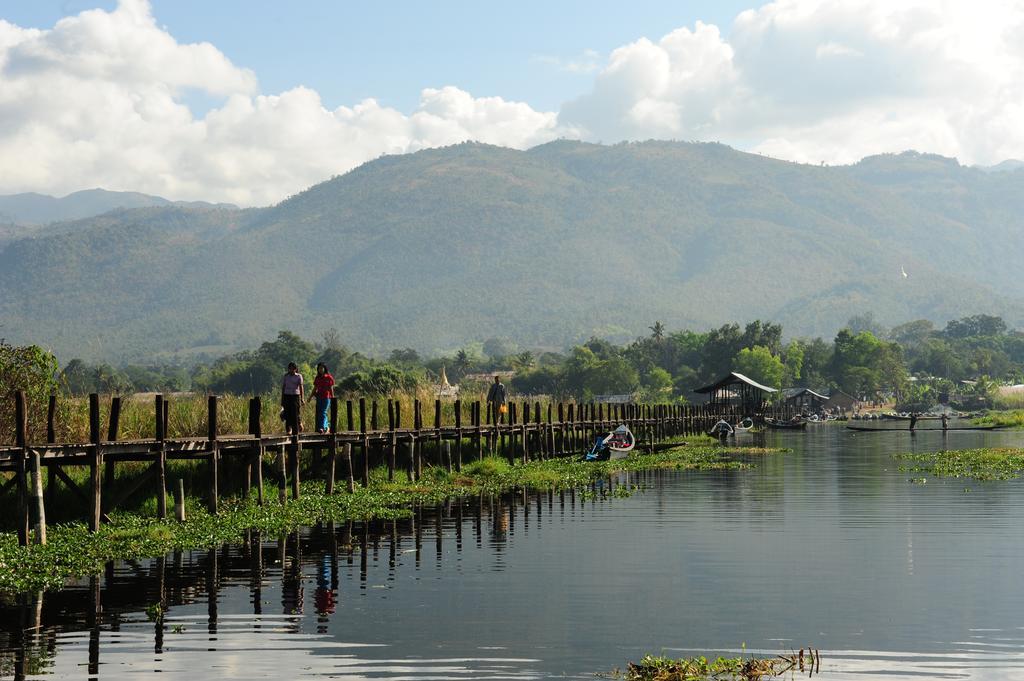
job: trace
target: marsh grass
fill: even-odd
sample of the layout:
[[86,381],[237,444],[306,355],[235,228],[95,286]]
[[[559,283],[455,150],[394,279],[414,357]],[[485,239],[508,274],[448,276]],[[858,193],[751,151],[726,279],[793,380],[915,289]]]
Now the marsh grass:
[[[434,505],[450,499],[482,494],[496,494],[515,489],[581,489],[618,471],[663,468],[694,470],[739,470],[750,466],[734,456],[739,450],[690,445],[618,461],[586,462],[565,458],[511,466],[503,459],[491,457],[465,465],[461,473],[449,474],[444,467],[427,467],[421,480],[409,483],[401,474],[389,483],[385,467],[372,469],[368,487],[326,496],[323,481],[308,479],[301,484],[301,498],[279,505],[268,478],[265,506],[257,506],[254,494],[248,499],[229,497],[221,499],[221,513],[211,517],[201,496],[191,494],[186,497],[186,523],[155,519],[155,498],[142,494],[129,509],[111,512],[111,522],[92,535],[80,520],[49,525],[47,546],[19,547],[14,532],[0,533],[0,592],[19,592],[58,588],[70,577],[99,573],[107,561],[161,555],[172,549],[197,549],[239,540],[247,529],[275,535],[322,522],[403,517],[413,505]],[[188,476],[190,490],[202,490],[205,482],[205,464],[175,461],[167,477]]]
[[991,411],[971,421],[977,425],[1024,428],[1024,408],[1018,408],[1016,409],[997,411]]
[[[899,471],[913,473],[926,473],[938,478],[968,478],[983,481],[1018,479],[1024,471],[1024,449],[1006,448],[984,449],[960,450],[919,454],[906,453],[893,455],[896,460],[902,462],[899,466]],[[912,478],[913,483],[924,484],[925,478]]]
[[[164,395],[168,403],[168,438],[203,437],[207,435],[208,404],[206,394],[184,394]],[[122,397],[119,421],[119,440],[151,439],[155,436],[155,396],[150,393]],[[88,398],[59,395],[55,417],[56,438],[58,442],[76,443],[87,442],[89,438],[88,413]],[[414,400],[421,400],[423,420],[426,427],[433,427],[435,394],[428,389],[376,398],[378,409],[378,429],[387,428],[388,398],[401,405],[402,426],[409,427],[413,422]],[[248,432],[249,395],[224,395],[219,398],[218,415],[218,435],[244,434]],[[261,427],[264,434],[282,433],[284,429],[280,416],[280,395],[276,393],[261,394]],[[353,429],[359,429],[359,396],[342,395],[338,398],[338,430],[348,430],[346,400],[353,400]],[[30,441],[34,444],[46,441],[45,405],[33,410],[29,425]],[[301,405],[300,417],[304,432],[315,432],[315,399]],[[101,434],[106,439],[111,407],[111,396],[100,396]],[[453,425],[455,421],[454,400],[445,397],[442,401],[442,424]],[[484,399],[484,394],[469,393],[462,396],[464,424],[469,425],[469,402]],[[0,430],[0,445],[13,444],[13,434]],[[366,398],[367,428],[371,427],[373,398]],[[542,417],[546,419],[547,404],[543,404]]]

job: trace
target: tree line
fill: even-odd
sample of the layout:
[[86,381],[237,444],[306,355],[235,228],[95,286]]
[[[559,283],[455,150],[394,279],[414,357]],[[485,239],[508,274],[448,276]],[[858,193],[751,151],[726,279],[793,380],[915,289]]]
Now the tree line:
[[59,383],[73,394],[190,391],[245,394],[275,391],[288,362],[294,361],[308,378],[319,361],[331,369],[342,392],[383,395],[435,385],[443,368],[451,382],[467,384],[467,377],[498,371],[513,371],[510,386],[515,393],[581,399],[610,394],[631,394],[642,400],[682,402],[692,398],[694,390],[735,370],[771,387],[807,387],[817,390],[839,389],[860,398],[891,397],[904,404],[934,403],[937,394],[961,391],[990,392],[998,382],[1020,382],[1024,374],[1024,334],[996,316],[981,314],[950,321],[941,328],[926,320],[917,320],[886,329],[869,313],[855,317],[829,341],[821,338],[784,338],[782,325],[757,320],[744,324],[726,324],[708,331],[670,330],[660,321],[649,327],[650,333],[623,345],[594,337],[563,352],[522,348],[505,338],[469,344],[454,352],[426,358],[412,348],[393,349],[387,357],[371,357],[344,346],[332,330],[313,341],[286,330],[254,349],[226,355],[210,363],[190,367],[89,364],[74,358],[58,374]]

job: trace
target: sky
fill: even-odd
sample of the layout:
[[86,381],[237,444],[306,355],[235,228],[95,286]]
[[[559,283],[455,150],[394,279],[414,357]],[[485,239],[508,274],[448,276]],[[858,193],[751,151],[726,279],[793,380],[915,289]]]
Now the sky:
[[867,155],[913,149],[956,157],[963,163],[988,165],[1024,156],[1024,7],[1020,0],[848,0],[561,2],[478,3],[470,1],[361,3],[309,0],[294,3],[260,0],[1,0],[0,5],[0,194],[31,191],[60,195],[91,187],[148,192],[170,198],[266,205],[380,156],[473,140],[522,149],[563,137],[606,143],[642,138],[721,141],[740,149],[798,162],[852,163]]

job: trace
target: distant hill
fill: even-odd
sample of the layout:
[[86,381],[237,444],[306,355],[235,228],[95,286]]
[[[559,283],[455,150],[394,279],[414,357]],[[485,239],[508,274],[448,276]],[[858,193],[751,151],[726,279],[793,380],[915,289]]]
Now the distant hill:
[[1024,252],[1024,173],[986,173],[938,156],[910,152],[868,158],[850,167],[806,166],[739,152],[723,145],[653,142],[605,146],[560,140],[524,152],[474,143],[378,159],[264,210],[171,206],[126,210],[52,227],[48,233],[12,242],[0,254],[0,337],[48,344],[66,358],[130,360],[251,345],[286,327],[308,337],[335,326],[346,341],[373,352],[407,346],[429,351],[450,349],[473,339],[508,337],[528,346],[557,346],[598,334],[621,339],[640,333],[656,319],[675,329],[759,318],[780,321],[789,334],[831,334],[852,315],[870,310],[885,324],[925,317],[940,322],[974,312],[1000,314],[1014,325],[1024,321],[1024,278],[1018,275]]
[[76,192],[61,198],[35,193],[25,193],[9,195],[0,195],[0,223],[12,223],[18,225],[40,225],[60,221],[77,220],[98,215],[119,208],[134,208],[177,205],[184,206],[212,206],[204,202],[173,202],[163,198],[134,192],[118,192],[99,189],[90,189]]

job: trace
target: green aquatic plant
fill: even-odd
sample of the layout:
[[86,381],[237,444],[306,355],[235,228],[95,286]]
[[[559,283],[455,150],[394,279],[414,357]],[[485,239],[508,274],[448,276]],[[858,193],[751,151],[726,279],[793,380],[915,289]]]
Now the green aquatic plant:
[[792,671],[815,673],[820,673],[820,652],[809,648],[806,655],[802,648],[798,654],[768,658],[745,657],[719,657],[712,659],[702,656],[678,659],[647,655],[638,663],[629,663],[625,672],[613,675],[629,681],[708,681],[712,680],[739,681],[753,681],[780,677]]
[[907,453],[893,455],[896,460],[903,462],[899,467],[899,471],[915,473],[927,473],[936,477],[968,478],[985,481],[1014,479],[1020,477],[1024,470],[1024,449],[1010,448],[989,448],[984,449],[958,450],[917,454]]
[[[187,521],[158,520],[152,513],[111,512],[111,521],[92,534],[81,521],[51,525],[48,529],[48,544],[19,546],[15,533],[0,533],[0,592],[21,592],[60,588],[68,578],[100,573],[108,561],[162,555],[170,550],[208,548],[239,540],[248,529],[268,535],[282,535],[300,527],[331,521],[398,518],[409,515],[412,505],[437,505],[448,499],[527,488],[563,490],[588,488],[595,481],[603,480],[617,472],[666,467],[687,470],[738,470],[750,465],[735,459],[736,450],[704,446],[682,446],[650,454],[642,454],[618,461],[588,462],[565,458],[511,466],[504,459],[490,458],[464,466],[462,473],[448,473],[444,467],[427,467],[421,480],[409,482],[400,475],[388,483],[386,468],[372,470],[368,487],[357,486],[352,493],[341,491],[328,495],[321,480],[302,481],[300,498],[283,505],[271,500],[260,507],[254,498],[223,497],[218,515],[210,515],[200,498],[187,498]],[[623,485],[611,496],[626,496],[633,490]]]

